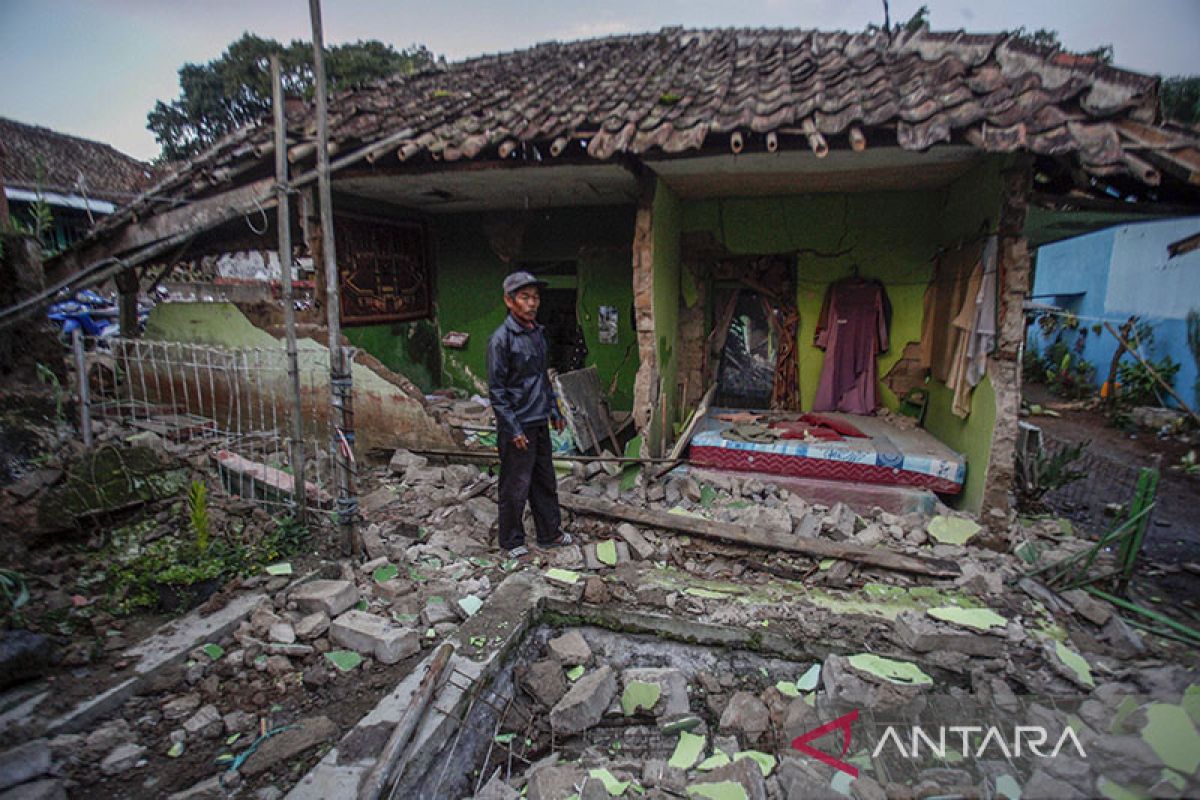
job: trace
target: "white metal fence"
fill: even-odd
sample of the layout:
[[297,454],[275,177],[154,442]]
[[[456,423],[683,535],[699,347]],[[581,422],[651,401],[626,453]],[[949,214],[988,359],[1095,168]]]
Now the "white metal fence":
[[301,440],[296,443],[291,435],[296,404],[285,348],[232,348],[153,340],[109,338],[101,340],[80,340],[76,345],[76,373],[82,368],[88,377],[81,398],[81,420],[86,441],[93,421],[117,422],[156,434],[167,441],[186,446],[191,453],[206,452],[229,491],[281,509],[293,509],[294,469],[302,461],[307,511],[332,513],[336,496],[334,439],[329,417],[330,398],[328,352],[322,348],[297,351]]

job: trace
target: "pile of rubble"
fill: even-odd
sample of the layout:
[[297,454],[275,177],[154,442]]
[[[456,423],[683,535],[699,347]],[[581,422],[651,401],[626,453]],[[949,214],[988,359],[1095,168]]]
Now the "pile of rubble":
[[[1158,638],[1144,639],[1107,605],[1082,591],[1055,594],[1026,576],[1032,567],[1072,556],[1092,546],[1055,523],[989,519],[993,531],[946,509],[933,516],[812,504],[761,479],[676,473],[655,481],[616,462],[578,462],[560,481],[560,494],[605,501],[611,515],[566,514],[577,543],[521,563],[504,559],[495,546],[496,488],[494,477],[472,465],[439,466],[401,449],[387,466],[363,477],[363,564],[319,563],[308,574],[253,576],[235,590],[263,595],[240,626],[198,645],[95,728],[32,741],[37,757],[21,756],[5,787],[48,780],[56,791],[96,785],[196,798],[223,793],[276,797],[432,647],[480,612],[505,576],[533,569],[563,602],[617,621],[634,613],[672,621],[686,640],[688,623],[749,632],[762,642],[806,643],[817,664],[777,661],[746,670],[720,650],[676,666],[672,641],[656,641],[656,655],[635,657],[595,628],[552,636],[518,673],[537,730],[500,731],[528,743],[533,765],[483,776],[479,798],[602,797],[643,790],[648,796],[734,798],[929,796],[955,790],[967,796],[998,796],[1000,775],[943,764],[893,780],[862,765],[857,781],[790,748],[792,738],[829,720],[830,708],[884,709],[948,691],[1007,704],[1009,697],[1088,698],[1071,720],[1087,753],[1133,752],[1130,768],[1102,775],[1104,781],[1153,789],[1164,780],[1195,789],[1195,769],[1156,748],[1165,713],[1172,733],[1183,729],[1167,707],[1194,710],[1196,675],[1166,661],[1185,658]],[[670,511],[669,519],[701,519],[797,541],[824,542],[955,563],[954,576],[932,577],[857,561],[760,548],[622,520],[622,509]],[[1024,784],[1026,797],[1072,794],[1058,784],[1100,793],[1100,773],[1048,765],[1008,777]],[[235,499],[225,513],[257,518]],[[186,763],[187,785],[170,773]],[[121,646],[108,655],[119,675]]]

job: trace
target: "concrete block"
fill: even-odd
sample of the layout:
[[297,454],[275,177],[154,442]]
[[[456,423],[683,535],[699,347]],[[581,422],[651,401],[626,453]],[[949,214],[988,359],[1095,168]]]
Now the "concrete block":
[[330,638],[333,642],[361,653],[370,654],[383,664],[393,664],[420,651],[420,635],[410,628],[396,626],[386,618],[355,610],[351,610],[334,619],[330,627]]
[[291,592],[290,600],[295,602],[300,610],[307,613],[322,611],[332,618],[338,616],[352,607],[359,600],[359,591],[353,582],[345,580],[315,580],[299,586]]
[[0,753],[0,791],[24,783],[49,772],[51,765],[51,751],[46,739],[37,739]]
[[569,735],[587,730],[598,723],[615,696],[617,688],[615,674],[609,666],[605,665],[579,679],[551,711],[550,716],[551,728],[559,735]]

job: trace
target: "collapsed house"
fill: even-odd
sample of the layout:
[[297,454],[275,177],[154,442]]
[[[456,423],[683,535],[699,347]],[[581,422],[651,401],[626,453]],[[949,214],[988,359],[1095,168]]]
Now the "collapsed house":
[[[1083,203],[1138,208],[1164,203],[1195,207],[1200,166],[1195,133],[1159,124],[1158,80],[997,34],[665,29],[657,33],[542,45],[383,81],[333,97],[329,123],[343,333],[395,390],[379,392],[359,430],[386,445],[438,446],[450,439],[427,415],[422,394],[447,386],[484,394],[486,339],[504,317],[499,285],[506,273],[525,268],[549,283],[541,307],[560,373],[593,364],[616,409],[630,412],[647,456],[666,456],[686,422],[696,462],[712,467],[934,490],[966,510],[1008,507],[1019,405],[1022,305],[1031,281],[1025,226],[1032,203],[1041,219]],[[48,266],[48,279],[76,284],[140,272],[143,287],[185,262],[202,288],[192,296],[233,302],[159,308],[149,334],[162,340],[224,344],[247,330],[244,309],[273,298],[281,275],[272,220],[273,129],[263,124],[241,129],[169,175]],[[298,283],[322,307],[321,232],[312,195],[315,121],[311,109],[293,108],[288,115],[290,178],[300,200],[292,221]],[[126,276],[121,287],[127,302],[139,288]]]

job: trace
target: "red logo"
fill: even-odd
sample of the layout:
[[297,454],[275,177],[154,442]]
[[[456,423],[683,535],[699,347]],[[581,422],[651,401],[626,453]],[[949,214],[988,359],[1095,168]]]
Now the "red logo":
[[791,743],[792,748],[816,759],[840,771],[847,773],[853,778],[857,778],[859,773],[856,767],[812,747],[808,743],[825,735],[830,732],[840,730],[842,734],[842,743],[841,754],[844,758],[850,747],[852,731],[850,726],[858,717],[858,709],[798,736]]

